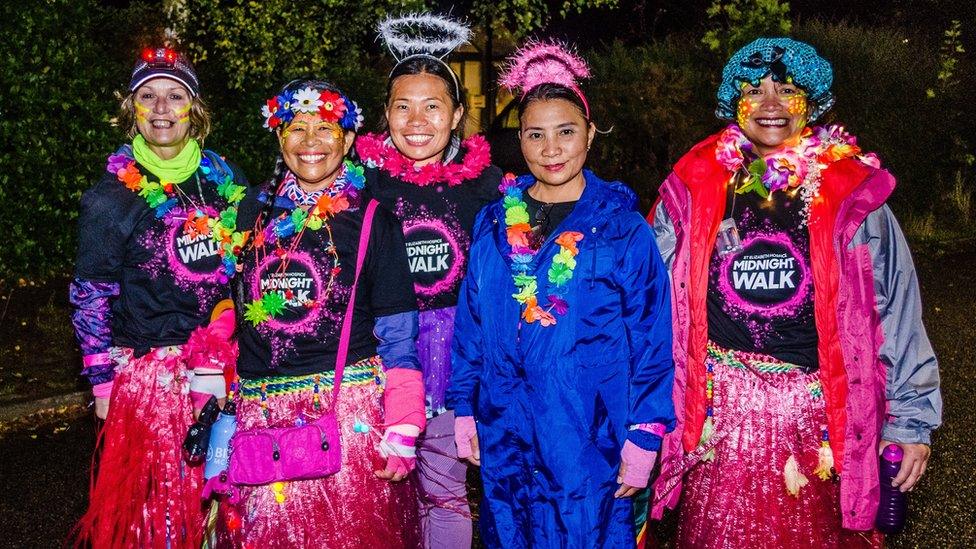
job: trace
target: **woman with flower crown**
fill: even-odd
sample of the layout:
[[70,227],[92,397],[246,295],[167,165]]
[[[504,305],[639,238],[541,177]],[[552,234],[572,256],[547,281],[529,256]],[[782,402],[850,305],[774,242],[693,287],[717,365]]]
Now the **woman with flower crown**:
[[[237,486],[223,507],[219,539],[239,547],[416,547],[419,542],[414,486],[403,481],[414,466],[414,443],[425,424],[423,383],[414,345],[418,319],[401,228],[395,217],[364,195],[363,168],[346,158],[363,120],[359,106],[334,85],[320,80],[300,79],[287,84],[263,109],[265,127],[276,134],[280,148],[273,179],[250,189],[241,206],[239,225],[252,228],[252,237],[240,253],[242,270],[235,283],[240,353],[236,371],[240,382],[234,395],[238,425],[232,442],[228,480]],[[338,471],[310,473],[301,467],[319,458],[309,452],[334,452]],[[272,457],[245,444],[263,436],[274,442]],[[317,433],[312,447],[289,437],[309,430]],[[278,474],[256,480],[264,465],[273,464]],[[328,438],[330,417],[334,419],[336,439]]]
[[[386,19],[379,27],[380,34],[397,60],[388,80],[384,134],[359,136],[355,145],[359,156],[366,164],[366,189],[382,204],[395,213],[403,225],[405,243],[420,312],[417,348],[424,374],[428,424],[417,451],[418,494],[425,548],[447,549],[471,547],[472,525],[466,490],[466,462],[458,460],[453,436],[454,414],[445,408],[444,397],[451,375],[450,351],[458,292],[465,270],[475,216],[484,205],[497,198],[501,171],[491,164],[488,142],[478,134],[462,140],[465,94],[457,74],[441,59],[467,40],[468,28],[445,17],[423,14]],[[420,31],[406,36],[411,28]]]
[[634,547],[636,538],[632,497],[647,485],[661,438],[675,423],[670,397],[672,382],[669,282],[650,228],[635,210],[637,196],[621,182],[605,182],[583,167],[596,130],[577,80],[590,74],[586,63],[559,44],[531,43],[515,54],[501,82],[518,97],[521,150],[532,173],[518,178],[507,174],[500,187],[504,195],[479,213],[468,268],[459,299],[453,349],[454,370],[447,400],[456,415],[455,430],[458,455],[480,465],[485,497],[480,508],[482,539],[488,547]]
[[72,319],[84,359],[83,374],[92,382],[96,417],[106,420],[99,434],[100,460],[87,511],[73,533],[77,544],[98,547],[199,547],[203,523],[200,507],[201,469],[184,462],[179,448],[195,414],[211,396],[225,397],[224,367],[233,368],[237,349],[229,340],[234,323],[227,280],[235,273],[236,249],[246,237],[235,227],[236,210],[247,186],[243,176],[218,154],[201,148],[211,124],[194,68],[183,55],[166,48],[145,50],[134,67],[117,122],[132,140],[108,158],[106,170],[99,182],[83,194],[78,222],[79,240],[75,277],[70,286],[70,300],[74,308]]
[[662,187],[652,218],[660,249],[672,275],[674,311],[675,404],[679,426],[665,439],[653,517],[681,499],[678,547],[742,547],[851,546],[856,541],[878,543],[878,535],[851,535],[851,531],[872,531],[879,502],[878,453],[889,444],[898,444],[906,455],[893,485],[911,491],[926,468],[931,433],[942,421],[937,362],[923,328],[917,281],[908,246],[886,202],[895,184],[874,155],[861,152],[854,137],[837,126],[809,126],[833,105],[832,68],[810,45],[785,38],[760,38],[733,54],[723,72],[717,115],[734,123],[697,145],[677,163]]

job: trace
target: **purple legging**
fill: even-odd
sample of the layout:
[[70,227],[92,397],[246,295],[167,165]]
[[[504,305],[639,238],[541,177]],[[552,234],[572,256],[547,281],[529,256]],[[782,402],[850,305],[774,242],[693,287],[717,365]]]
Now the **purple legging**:
[[454,412],[445,412],[429,420],[418,449],[417,469],[420,487],[418,491],[424,545],[425,549],[470,549],[472,541],[472,526],[470,509],[468,505],[465,485],[467,466],[465,462],[458,460],[454,439]]

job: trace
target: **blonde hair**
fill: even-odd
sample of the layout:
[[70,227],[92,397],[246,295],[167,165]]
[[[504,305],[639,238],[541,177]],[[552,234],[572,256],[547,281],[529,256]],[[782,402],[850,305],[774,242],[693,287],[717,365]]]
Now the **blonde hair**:
[[[202,143],[209,134],[211,129],[211,117],[207,105],[199,95],[192,97],[189,114],[189,122],[190,126],[189,137],[196,139]],[[125,96],[117,92],[116,96],[120,101],[119,113],[110,121],[113,125],[123,130],[128,138],[134,138],[138,132],[134,100],[135,93],[131,92]]]

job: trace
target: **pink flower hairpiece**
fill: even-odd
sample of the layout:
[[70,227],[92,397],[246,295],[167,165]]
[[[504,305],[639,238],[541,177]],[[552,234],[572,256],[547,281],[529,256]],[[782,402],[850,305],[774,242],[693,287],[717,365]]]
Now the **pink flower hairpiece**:
[[517,51],[511,57],[500,79],[500,84],[523,97],[532,89],[542,84],[557,84],[573,90],[582,100],[587,118],[591,115],[588,102],[579,87],[578,81],[590,77],[590,68],[583,59],[571,51],[565,44],[554,42],[531,41]]

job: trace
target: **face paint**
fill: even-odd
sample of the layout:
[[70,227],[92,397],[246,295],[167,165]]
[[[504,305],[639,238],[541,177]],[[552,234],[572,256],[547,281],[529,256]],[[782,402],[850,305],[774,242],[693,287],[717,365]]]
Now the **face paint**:
[[805,95],[799,94],[790,98],[788,102],[788,111],[791,115],[798,116],[805,116],[807,113],[807,101]]
[[744,126],[750,116],[756,109],[759,103],[747,97],[742,97],[738,103],[737,114],[737,122],[740,127]]
[[138,101],[134,101],[134,105],[136,113],[136,118],[138,121],[147,122],[147,116],[151,109],[145,106]]
[[192,107],[192,102],[183,108],[178,108],[175,112],[179,118],[178,123],[189,123],[189,113]]

